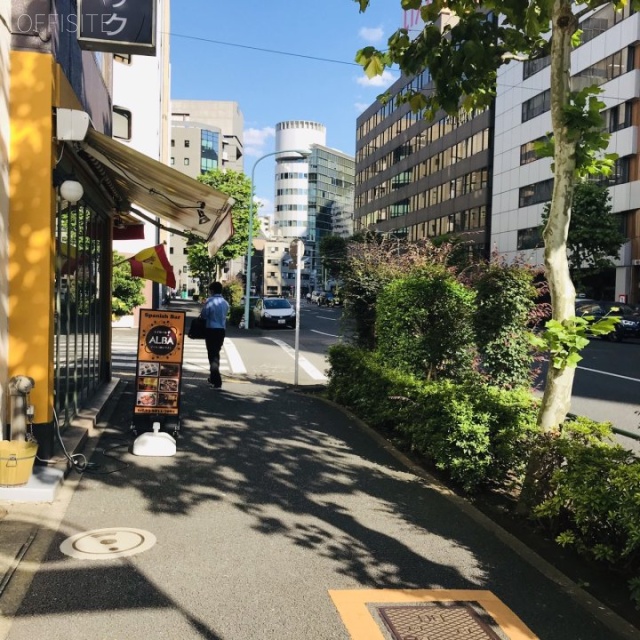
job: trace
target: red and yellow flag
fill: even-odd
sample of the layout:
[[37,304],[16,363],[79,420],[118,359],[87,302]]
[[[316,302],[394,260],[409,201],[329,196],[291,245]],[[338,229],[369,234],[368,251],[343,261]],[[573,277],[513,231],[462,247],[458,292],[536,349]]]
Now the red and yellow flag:
[[171,288],[175,288],[176,281],[172,265],[170,264],[165,252],[164,245],[160,244],[143,250],[127,260],[131,266],[131,270],[132,276],[143,278],[166,285]]

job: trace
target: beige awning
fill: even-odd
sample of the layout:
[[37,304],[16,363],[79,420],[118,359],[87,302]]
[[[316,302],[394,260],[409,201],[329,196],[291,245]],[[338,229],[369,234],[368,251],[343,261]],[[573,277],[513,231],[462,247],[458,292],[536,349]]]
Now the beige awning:
[[130,206],[134,204],[180,229],[196,235],[209,244],[209,252],[212,256],[233,234],[231,211],[234,199],[196,180],[113,139],[90,128],[83,142],[79,143],[80,149],[89,155],[92,165],[107,178],[105,185],[116,201],[117,209],[124,212],[130,210]]

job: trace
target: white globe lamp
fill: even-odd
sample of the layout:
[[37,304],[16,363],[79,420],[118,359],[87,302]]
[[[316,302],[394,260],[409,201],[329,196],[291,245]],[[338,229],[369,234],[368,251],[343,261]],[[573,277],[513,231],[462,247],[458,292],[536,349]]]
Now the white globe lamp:
[[60,186],[59,191],[61,198],[67,201],[71,204],[75,204],[82,198],[84,191],[82,184],[80,182],[73,180],[65,180]]

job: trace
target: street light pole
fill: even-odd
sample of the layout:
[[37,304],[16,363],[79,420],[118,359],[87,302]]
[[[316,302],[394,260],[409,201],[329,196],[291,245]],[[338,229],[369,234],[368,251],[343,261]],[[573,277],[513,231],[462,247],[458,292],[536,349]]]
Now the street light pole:
[[251,175],[251,193],[249,205],[249,219],[248,230],[247,253],[245,296],[244,325],[245,330],[249,330],[250,321],[249,317],[250,307],[251,277],[251,258],[253,246],[253,222],[254,200],[254,178],[256,166],[264,159],[268,157],[285,153],[296,153],[303,157],[310,155],[308,151],[292,149],[271,152],[262,156],[256,160],[252,168]]

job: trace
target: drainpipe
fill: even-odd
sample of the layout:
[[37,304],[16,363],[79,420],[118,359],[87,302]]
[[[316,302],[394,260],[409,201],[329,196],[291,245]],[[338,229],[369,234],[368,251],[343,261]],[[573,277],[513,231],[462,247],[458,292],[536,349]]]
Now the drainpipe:
[[28,419],[32,411],[29,401],[29,394],[35,385],[33,378],[26,376],[21,375],[12,377],[9,381],[9,389],[11,401],[11,416],[9,430],[9,440],[26,441]]

